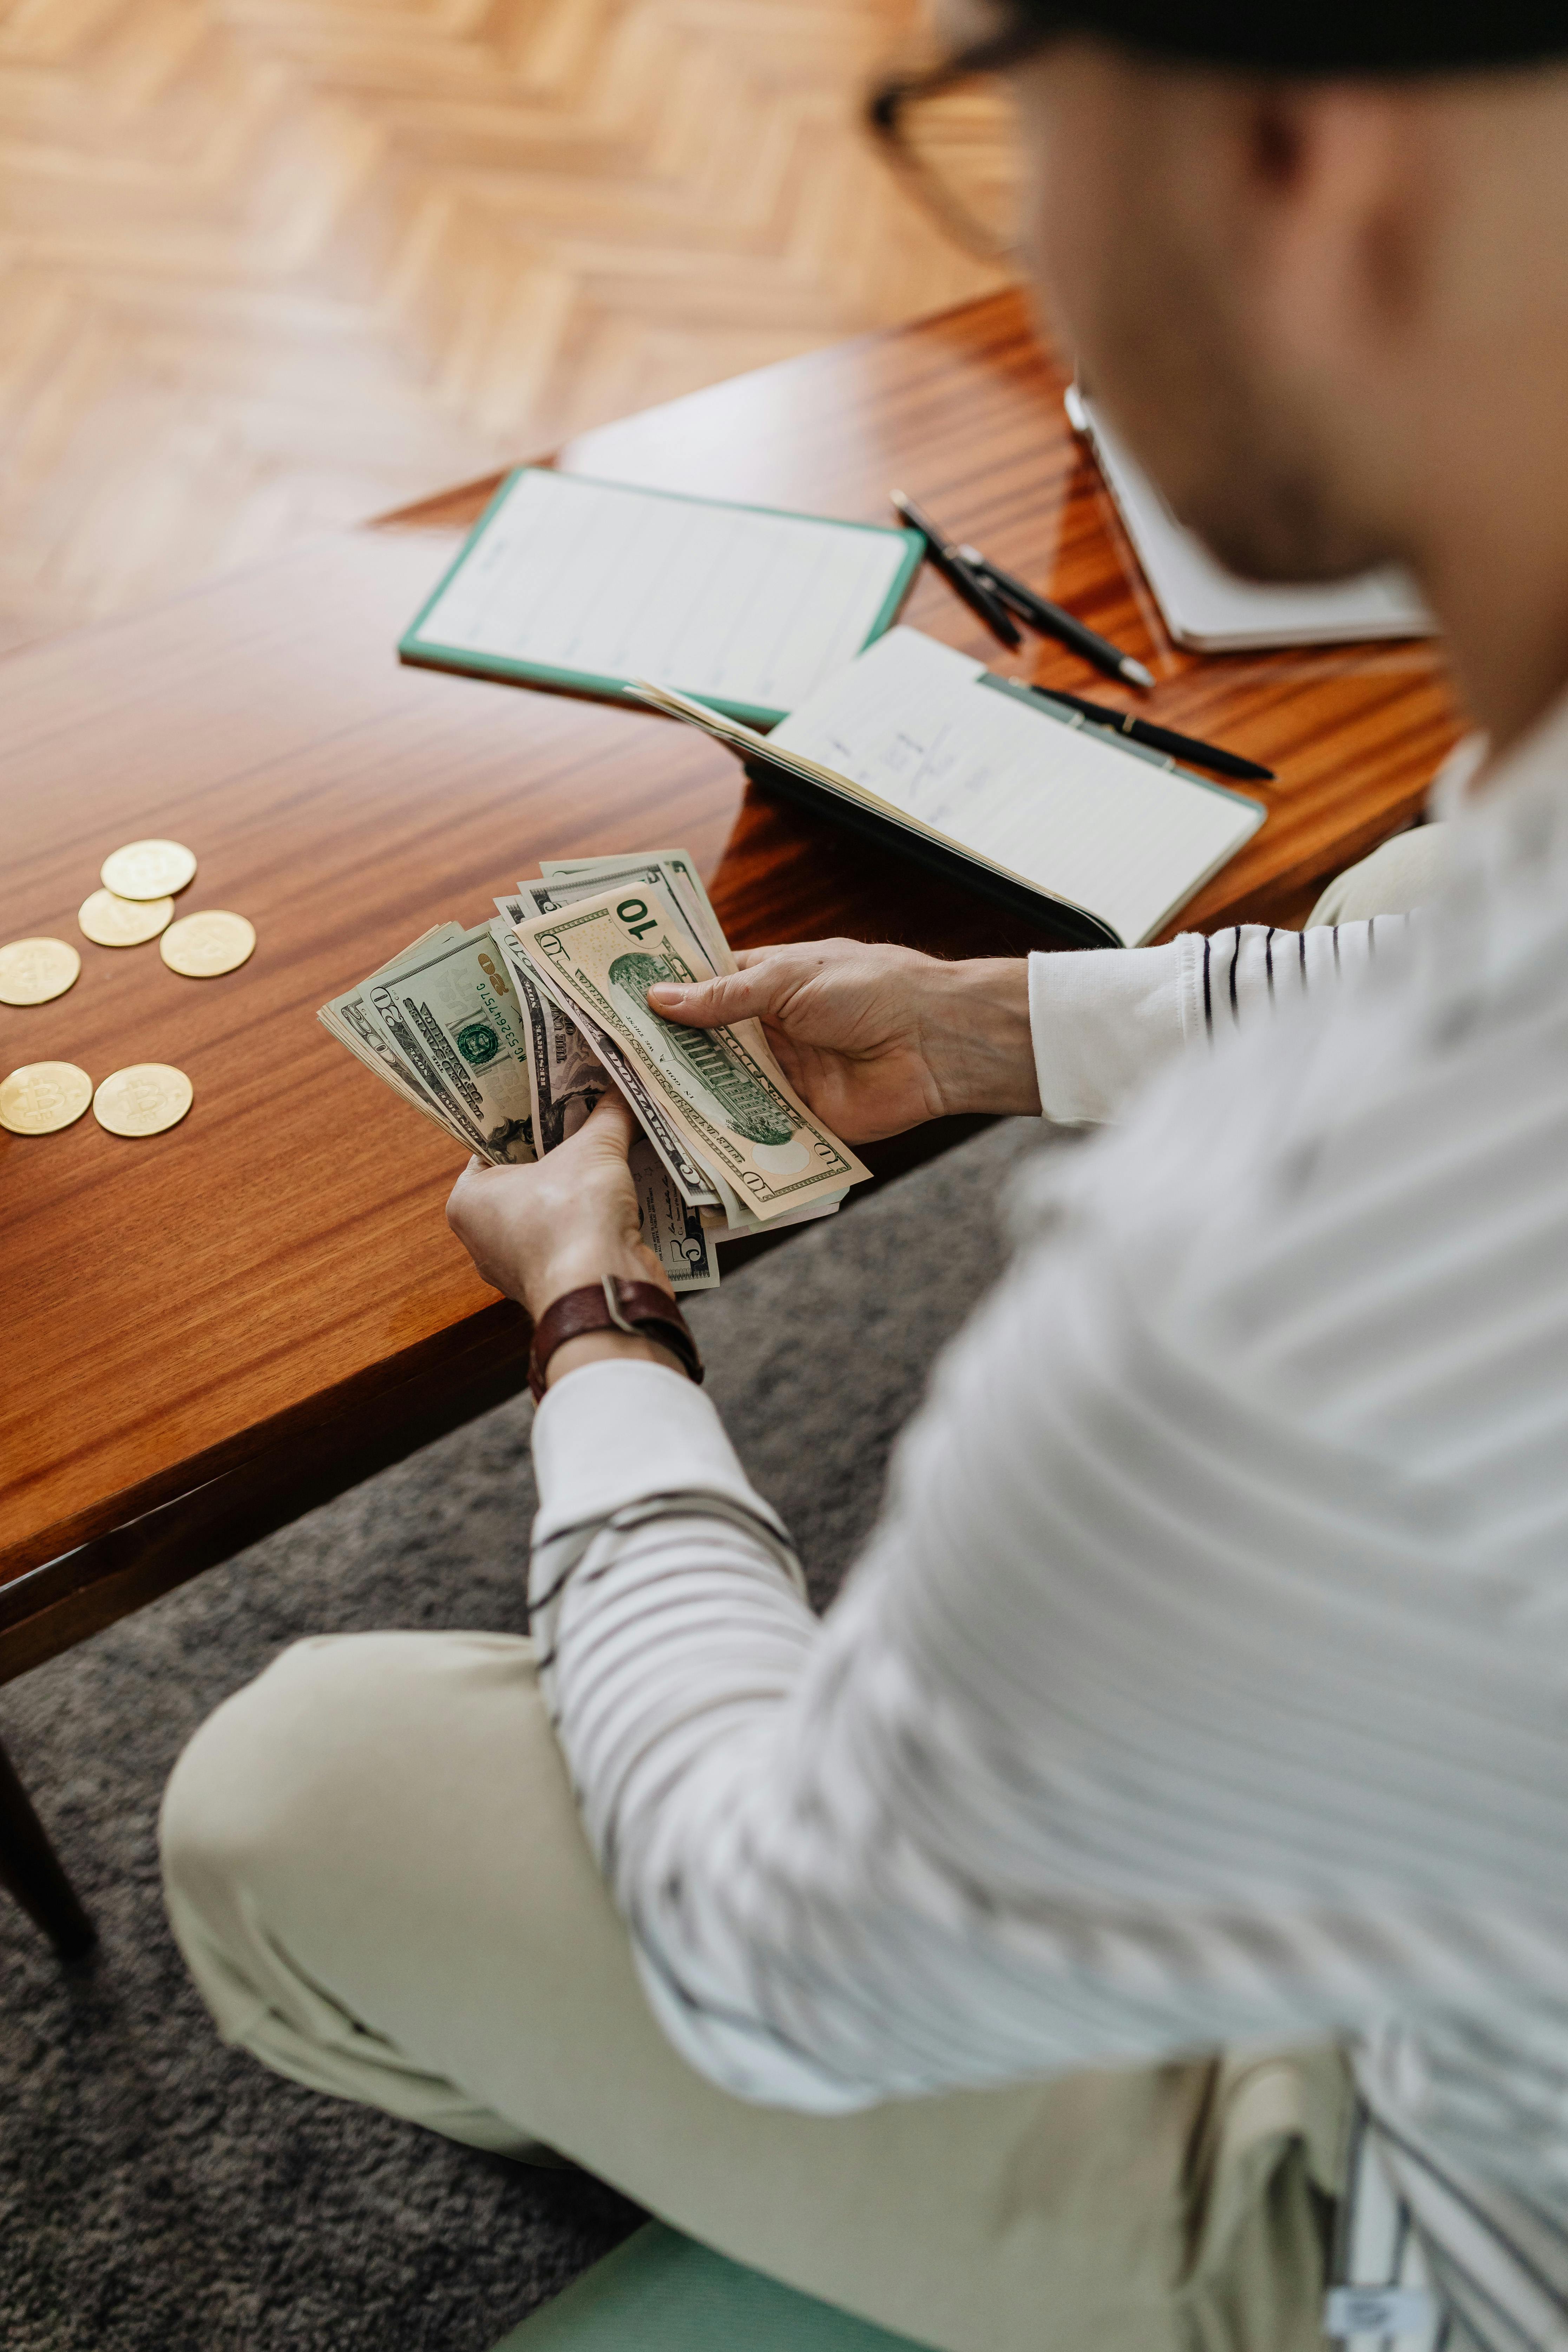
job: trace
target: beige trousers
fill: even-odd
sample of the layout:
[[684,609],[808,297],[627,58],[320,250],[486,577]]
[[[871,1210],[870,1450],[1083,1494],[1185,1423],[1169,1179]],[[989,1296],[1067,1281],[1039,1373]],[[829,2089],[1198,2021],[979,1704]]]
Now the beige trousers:
[[[167,1897],[175,1934],[223,2035],[300,2083],[380,2107],[477,2146],[525,2158],[562,2150],[690,2234],[781,2279],[947,2352],[1301,2352],[1320,2343],[1324,2215],[1342,2176],[1348,2080],[1334,2050],[1250,2052],[888,2104],[847,2117],[816,2118],[745,2105],[709,2084],[673,2053],[645,2005],[619,1922],[591,1857],[536,1685],[531,1644],[508,1635],[386,1633],[302,1641],[216,1712],[186,1748],[172,1779],[162,1821]],[[1430,869],[1431,828],[1385,846],[1375,890],[1342,877],[1339,920],[1387,908],[1412,858]]]
[[1442,884],[1450,832],[1449,825],[1440,823],[1419,826],[1392,837],[1357,864],[1344,870],[1327,886],[1308,917],[1308,926],[1352,922],[1385,914],[1405,913],[1430,902]]
[[307,2085],[373,2104],[478,2146],[529,2157],[540,2142],[570,2156],[689,2233],[789,2283],[949,2352],[1184,2352],[1194,2346],[1290,2352],[1318,2347],[1325,2196],[1341,2179],[1346,2077],[1334,2052],[1253,2053],[887,2104],[847,2117],[816,2118],[746,2105],[710,2086],[670,2050],[641,1996],[624,1932],[586,1844],[524,1639],[493,1634],[388,1633],[301,1641],[216,1711],[184,1750],[165,1798],[163,1835],[169,1915],[222,2035]]

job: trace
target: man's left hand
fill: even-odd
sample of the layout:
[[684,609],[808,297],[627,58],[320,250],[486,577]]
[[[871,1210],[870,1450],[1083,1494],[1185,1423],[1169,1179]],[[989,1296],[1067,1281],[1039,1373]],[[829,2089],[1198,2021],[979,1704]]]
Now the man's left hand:
[[627,1164],[627,1151],[637,1129],[622,1097],[613,1092],[605,1097],[581,1129],[542,1160],[532,1165],[492,1167],[473,1159],[458,1179],[447,1202],[447,1221],[486,1281],[523,1305],[536,1322],[556,1297],[610,1275],[669,1289],[658,1260],[640,1241],[637,1199]]

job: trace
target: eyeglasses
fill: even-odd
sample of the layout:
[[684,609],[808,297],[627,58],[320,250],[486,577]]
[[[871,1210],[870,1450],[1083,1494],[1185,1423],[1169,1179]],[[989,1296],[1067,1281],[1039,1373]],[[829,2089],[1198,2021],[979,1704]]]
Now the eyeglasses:
[[875,89],[867,102],[866,121],[890,162],[931,215],[952,239],[979,258],[1001,260],[1016,256],[1020,241],[1022,184],[1021,150],[1012,94],[998,77],[1038,50],[1047,37],[1041,27],[1025,21],[931,68],[892,75]]

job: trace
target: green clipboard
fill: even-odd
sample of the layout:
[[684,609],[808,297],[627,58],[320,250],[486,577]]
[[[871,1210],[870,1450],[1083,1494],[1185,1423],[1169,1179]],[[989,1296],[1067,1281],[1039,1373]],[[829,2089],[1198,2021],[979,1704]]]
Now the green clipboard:
[[[396,647],[399,662],[503,682],[620,700],[628,678],[522,660],[442,642],[425,635],[425,623],[473,553],[518,483],[531,476],[554,470],[523,466],[508,474]],[[918,532],[902,528],[795,513],[789,510],[737,501],[716,499],[568,473],[559,478],[706,508],[770,516],[901,541],[902,553],[882,603],[856,652],[863,651],[891,625],[922,558],[925,543]],[[769,729],[788,715],[785,709],[730,701],[706,692],[700,697],[716,709],[755,728]],[[660,680],[683,691],[697,691],[681,679]]]
[[645,2226],[508,2335],[494,2352],[918,2352],[914,2343],[721,2256],[660,2223]]

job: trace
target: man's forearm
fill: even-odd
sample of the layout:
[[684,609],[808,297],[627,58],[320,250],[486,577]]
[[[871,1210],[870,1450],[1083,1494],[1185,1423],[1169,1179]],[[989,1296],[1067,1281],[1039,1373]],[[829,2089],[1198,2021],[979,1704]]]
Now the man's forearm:
[[920,1045],[946,1113],[1044,1116],[1064,1125],[1106,1119],[1140,1080],[1182,1046],[1183,1033],[1178,950],[1174,944],[1156,949],[1075,952],[931,963],[923,981]]

